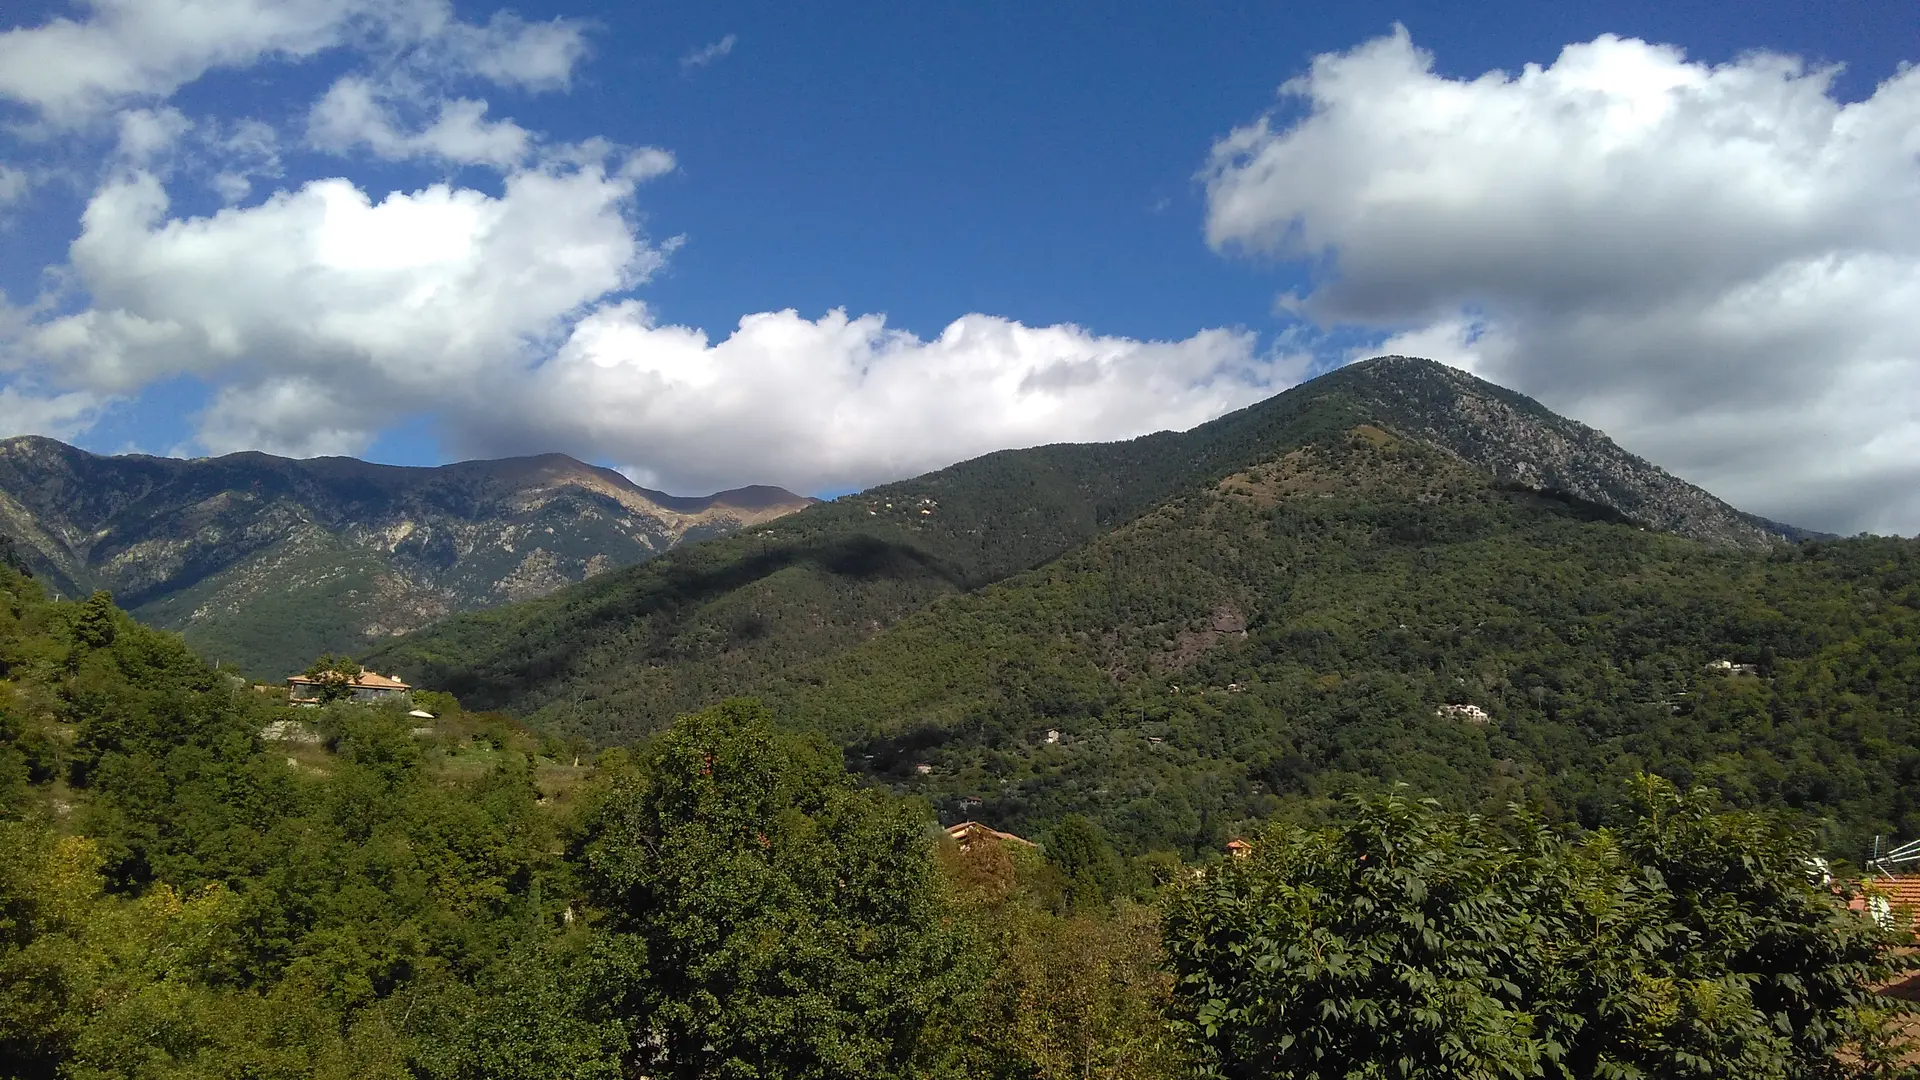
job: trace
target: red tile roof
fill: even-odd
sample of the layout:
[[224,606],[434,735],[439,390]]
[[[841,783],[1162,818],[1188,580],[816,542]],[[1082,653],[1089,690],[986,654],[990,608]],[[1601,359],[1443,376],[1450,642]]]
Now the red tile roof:
[[[369,671],[364,671],[348,684],[354,688],[373,689],[410,690],[410,685],[397,679]],[[295,675],[287,680],[290,685],[318,685],[330,681],[323,678],[314,678],[303,675]]]
[[1031,847],[1039,846],[1032,842],[1013,834],[999,831],[980,823],[972,821],[965,821],[946,828],[947,835],[963,845],[977,840],[990,838],[1019,844]]
[[1920,913],[1920,875],[1896,875],[1890,878],[1880,877],[1872,879],[1869,886],[1880,889],[1895,907],[1905,906]]
[[1876,875],[1861,881],[1859,893],[1848,903],[1851,909],[1857,911],[1872,911],[1869,897],[1882,899],[1896,911],[1904,911],[1907,917],[1920,929],[1920,874]]

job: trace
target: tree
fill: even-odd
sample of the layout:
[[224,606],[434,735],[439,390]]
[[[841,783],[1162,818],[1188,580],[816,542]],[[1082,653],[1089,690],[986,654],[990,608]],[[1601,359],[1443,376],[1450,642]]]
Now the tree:
[[75,619],[73,637],[76,644],[90,650],[106,648],[114,642],[116,636],[118,613],[113,604],[111,594],[103,590],[95,590],[88,599],[80,605]]
[[640,1070],[679,1077],[886,1077],[912,1075],[933,1056],[941,1033],[928,1030],[934,1012],[951,1006],[964,984],[959,935],[947,925],[934,873],[934,846],[924,812],[882,794],[856,789],[831,750],[821,742],[777,734],[759,703],[737,700],[681,719],[657,741],[642,771],[615,777],[599,795],[585,832],[584,861],[589,884],[613,934],[603,947],[603,990],[609,1009],[629,1022]]
[[1663,1076],[1812,1078],[1849,1074],[1839,1052],[1875,1039],[1871,984],[1895,971],[1896,936],[1847,911],[1842,899],[1808,876],[1811,840],[1762,815],[1720,812],[1705,792],[1683,796],[1663,780],[1641,778],[1621,829],[1581,833],[1448,813],[1398,794],[1353,801],[1346,822],[1320,831],[1279,825],[1261,837],[1251,858],[1229,862],[1176,893],[1164,921],[1182,1031],[1217,1076],[1310,1078],[1364,1076],[1617,1078]]
[[423,1030],[416,1035],[419,1070],[433,1080],[546,1080],[555,1076],[573,1080],[621,1080],[621,1054],[626,1048],[625,1032],[618,1021],[589,1017],[591,982],[578,967],[577,949],[565,949],[562,942],[524,942],[477,978],[474,988],[456,983],[447,985],[422,1008]]
[[1050,835],[1045,850],[1048,861],[1057,867],[1066,880],[1065,901],[1070,910],[1085,912],[1103,905],[1117,893],[1120,883],[1121,863],[1097,826],[1085,816],[1073,814],[1065,817]]

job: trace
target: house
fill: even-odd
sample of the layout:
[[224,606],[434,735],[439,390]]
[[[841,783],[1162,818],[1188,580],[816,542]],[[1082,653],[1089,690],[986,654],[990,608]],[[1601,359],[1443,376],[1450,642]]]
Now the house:
[[[398,679],[368,671],[364,671],[347,683],[351,700],[361,703],[378,703],[392,701],[405,701],[412,687]],[[322,688],[335,680],[297,675],[287,679],[289,699],[291,703],[308,705],[319,704]]]
[[1852,910],[1866,913],[1883,926],[1892,926],[1896,910],[1903,912],[1908,919],[1920,925],[1920,874],[1886,874],[1882,873],[1868,878],[1861,883],[1860,893],[1851,900],[1849,906]]
[[956,842],[962,852],[968,851],[976,844],[990,840],[1011,843],[1037,849],[1039,845],[1013,834],[999,831],[975,821],[965,821],[949,827],[945,830],[946,834]]
[[1453,719],[1479,725],[1489,724],[1492,718],[1489,713],[1477,705],[1469,704],[1443,704],[1436,711],[1436,716],[1443,719]]
[[1724,659],[1720,659],[1708,663],[1704,669],[1708,672],[1727,675],[1759,676],[1759,666],[1752,664],[1737,663]]
[[[1920,928],[1920,875],[1880,872],[1860,882],[1860,892],[1849,903],[1850,909],[1867,915],[1884,927],[1893,928],[1897,917],[1904,917]],[[1920,1065],[1920,1014],[1895,1014],[1893,1021],[1895,1044],[1904,1047],[1896,1063],[1903,1066]],[[1879,996],[1920,1004],[1920,973],[1909,971],[1900,973],[1872,987]]]
[[1229,841],[1226,845],[1226,851],[1229,857],[1236,858],[1242,858],[1249,857],[1252,853],[1252,844],[1247,840],[1236,838]]

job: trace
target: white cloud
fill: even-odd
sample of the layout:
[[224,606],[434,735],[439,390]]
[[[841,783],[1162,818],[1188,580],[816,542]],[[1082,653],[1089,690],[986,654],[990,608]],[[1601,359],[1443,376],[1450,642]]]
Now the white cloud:
[[683,70],[705,67],[730,54],[736,44],[737,38],[736,34],[728,33],[718,41],[689,52],[681,57],[680,63]]
[[665,249],[640,235],[629,209],[637,179],[671,165],[659,151],[637,151],[612,171],[597,164],[511,172],[499,197],[443,184],[375,200],[343,179],[324,180],[202,218],[170,219],[167,192],[154,174],[134,170],[104,186],[90,202],[70,260],[92,308],[32,325],[25,338],[36,369],[76,393],[129,395],[158,380],[191,373],[219,387],[197,437],[210,452],[252,447],[302,454],[362,452],[393,421],[435,411],[450,438],[473,454],[558,449],[629,464],[686,491],[768,480],[807,490],[870,484],[1010,445],[1125,436],[1190,425],[1279,389],[1282,369],[1255,354],[1253,335],[1215,329],[1178,342],[1143,342],[969,314],[929,341],[886,327],[881,316],[803,318],[791,311],[751,315],[718,343],[693,328],[657,325],[641,303],[620,297],[659,267]]
[[632,286],[657,267],[661,254],[635,233],[622,212],[635,182],[594,166],[555,172],[513,173],[500,197],[441,184],[375,201],[344,179],[318,180],[249,208],[230,208],[206,218],[167,219],[168,199],[157,177],[137,172],[107,184],[90,202],[69,256],[80,283],[92,297],[92,309],[43,324],[32,335],[35,350],[74,385],[117,393],[175,374],[231,374],[257,383],[276,376],[343,377],[363,384],[362,401],[407,392],[430,396],[460,389],[459,378],[518,362],[532,345],[564,330],[560,319],[607,293]]
[[431,52],[445,57],[450,67],[463,70],[500,85],[532,90],[561,90],[569,87],[573,68],[589,54],[582,25],[572,20],[556,19],[542,23],[527,23],[511,13],[496,13],[484,27],[451,22],[436,39],[440,45]]
[[531,24],[505,12],[478,26],[457,21],[450,0],[91,0],[85,19],[54,18],[40,25],[0,32],[0,96],[29,105],[54,124],[76,124],[129,100],[162,99],[214,68],[244,68],[268,59],[299,60],[348,43],[445,76],[472,76],[529,90],[562,89],[587,51],[582,26],[566,19]]
[[1283,302],[1326,324],[1373,326],[1398,332],[1387,348],[1448,358],[1604,428],[1631,448],[1751,510],[1817,528],[1920,530],[1920,421],[1912,394],[1920,374],[1920,69],[1895,74],[1863,102],[1837,100],[1830,72],[1764,53],[1717,66],[1689,62],[1679,50],[1610,36],[1566,48],[1553,64],[1462,80],[1439,76],[1402,31],[1345,53],[1325,55],[1283,89],[1286,108],[1219,141],[1208,168],[1208,240],[1221,249],[1312,261],[1324,271],[1313,292]]
[[1282,389],[1283,369],[1256,355],[1253,334],[1213,329],[1173,343],[1099,336],[1070,325],[1035,327],[977,313],[957,319],[930,341],[885,326],[883,317],[833,312],[811,321],[790,310],[746,316],[730,336],[713,343],[698,329],[657,325],[640,302],[629,301],[606,304],[581,321],[554,357],[531,374],[525,391],[457,419],[455,438],[474,450],[562,445],[589,456],[625,462],[655,482],[679,490],[711,490],[756,478],[805,491],[858,487],[915,474],[998,449],[1063,441],[1113,439],[1193,425]]
[[30,170],[0,164],[0,208],[4,208],[14,203],[22,201],[30,194],[37,181],[35,176]]
[[147,167],[159,156],[172,150],[175,144],[192,129],[193,125],[178,109],[164,106],[156,109],[133,109],[122,112],[118,118],[119,133],[117,153],[125,162],[138,167]]
[[290,457],[349,456],[364,453],[382,426],[396,415],[355,380],[269,375],[263,381],[222,386],[203,416],[197,440],[201,448],[214,455],[244,450],[258,450]]
[[94,0],[85,19],[56,18],[36,27],[12,29],[0,35],[0,95],[36,106],[55,120],[71,120],[126,98],[165,96],[212,68],[247,65],[269,56],[300,58],[340,43],[350,21],[378,5],[355,0]]
[[[750,315],[719,342],[694,329],[660,324],[629,292],[657,269],[678,241],[648,241],[632,206],[636,185],[676,168],[671,152],[605,141],[552,144],[449,89],[466,77],[534,90],[564,87],[584,51],[578,26],[497,16],[483,25],[458,24],[445,2],[423,0],[376,10],[355,0],[291,0],[305,21],[256,0],[198,0],[201,36],[147,40],[144,10],[97,4],[88,20],[14,32],[8,42],[94,50],[92,73],[0,84],[55,119],[115,107],[120,141],[107,177],[87,205],[66,273],[86,308],[13,309],[4,362],[17,381],[51,391],[0,396],[0,419],[65,433],[84,427],[102,403],[186,374],[214,386],[192,445],[215,453],[251,447],[299,455],[361,452],[400,418],[436,413],[448,438],[473,453],[560,449],[624,463],[666,485],[693,491],[771,479],[804,490],[863,485],[1012,445],[1131,435],[1193,424],[1270,392],[1298,372],[1256,356],[1252,334],[1214,329],[1177,342],[1143,342],[967,314],[930,341],[838,310],[812,320],[788,310]],[[323,150],[496,167],[504,179],[498,195],[441,183],[376,199],[346,178],[314,179],[245,207],[255,178],[282,176],[278,136],[259,120],[189,119],[167,104],[129,100],[164,95],[207,68],[308,53],[343,42],[387,58],[338,79],[308,113],[305,140]],[[204,179],[231,205],[207,216],[175,216],[167,185],[175,171]],[[729,53],[732,34],[688,58],[697,67]]]
[[278,135],[273,128],[259,121],[242,119],[225,125],[208,124],[207,148],[213,159],[213,167],[208,182],[228,205],[241,201],[251,195],[254,179],[277,179],[284,175],[279,149]]
[[670,152],[654,147],[642,147],[630,152],[620,170],[622,176],[633,181],[642,182],[670,173],[676,168],[676,159]]
[[361,145],[389,161],[423,156],[460,164],[483,164],[505,169],[525,161],[535,141],[530,133],[511,120],[487,121],[487,102],[462,98],[439,102],[436,118],[419,131],[401,132],[392,107],[368,79],[350,76],[338,80],[308,114],[308,140],[319,149],[342,153]]
[[200,178],[229,205],[243,200],[251,194],[254,179],[283,176],[276,131],[265,123],[248,119],[224,120],[212,116],[193,121],[175,107],[163,106],[122,110],[116,117],[118,137],[109,165],[114,168],[147,172],[165,178],[181,172]]
[[80,391],[49,395],[23,391],[14,385],[0,387],[0,438],[32,434],[68,440],[92,425],[104,403],[102,399],[88,392]]

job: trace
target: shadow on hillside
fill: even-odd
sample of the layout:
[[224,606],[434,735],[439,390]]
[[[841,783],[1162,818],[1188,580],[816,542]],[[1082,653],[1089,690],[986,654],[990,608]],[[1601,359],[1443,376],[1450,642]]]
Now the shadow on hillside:
[[[648,624],[643,640],[635,642],[635,653],[651,654],[711,604],[790,569],[813,567],[850,586],[883,580],[940,582],[957,590],[967,587],[960,569],[907,544],[866,534],[818,540],[793,541],[745,553],[688,549],[639,566],[637,578],[615,585],[616,597],[581,597],[581,603],[559,619],[550,614],[544,627],[525,626],[496,645],[489,657],[427,660],[429,682],[487,709],[504,707],[529,690],[563,674],[611,636],[628,633],[644,619]],[[756,603],[779,606],[786,597],[776,588]],[[566,625],[565,635],[540,632]],[[806,602],[817,602],[817,594],[807,593]]]
[[601,613],[598,619],[624,619],[658,613],[674,613],[704,604],[793,567],[812,565],[836,577],[862,583],[884,579],[937,578],[956,588],[965,588],[965,577],[957,567],[909,545],[869,535],[854,535],[819,541],[789,543],[750,554],[718,566],[704,566],[669,556],[648,566],[657,571],[651,588],[643,584],[629,602]]
[[1632,525],[1640,525],[1638,520],[1612,507],[1557,488],[1531,486],[1513,482],[1502,482],[1494,487],[1516,505],[1532,509],[1543,510],[1580,521]]

